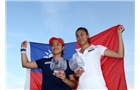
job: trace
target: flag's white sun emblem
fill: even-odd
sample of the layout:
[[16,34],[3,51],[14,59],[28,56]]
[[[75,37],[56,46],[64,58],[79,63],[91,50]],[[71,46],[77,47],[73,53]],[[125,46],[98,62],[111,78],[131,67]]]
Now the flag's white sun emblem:
[[46,53],[46,57],[45,55],[44,58],[48,58],[53,57],[53,56],[52,52],[48,49],[48,52],[44,52]]

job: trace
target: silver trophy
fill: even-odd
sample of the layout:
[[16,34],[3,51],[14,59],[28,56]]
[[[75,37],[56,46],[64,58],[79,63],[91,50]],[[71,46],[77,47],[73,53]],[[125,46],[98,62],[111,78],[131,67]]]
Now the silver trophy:
[[67,68],[67,64],[66,60],[63,59],[56,61],[52,58],[51,62],[50,67],[53,72],[53,75],[60,74],[61,74],[60,71],[63,70],[65,71]]
[[78,70],[81,70],[79,71],[83,70],[84,72],[84,65],[85,65],[81,57],[77,56],[78,57],[75,57],[69,60],[69,65],[71,70],[75,72]]

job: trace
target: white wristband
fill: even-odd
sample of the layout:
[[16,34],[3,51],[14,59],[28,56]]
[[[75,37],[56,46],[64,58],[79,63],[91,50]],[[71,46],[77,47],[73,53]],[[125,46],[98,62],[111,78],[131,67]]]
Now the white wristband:
[[20,53],[26,53],[26,48],[25,47],[21,47],[20,51],[22,52]]
[[26,53],[26,51],[21,51],[21,53]]

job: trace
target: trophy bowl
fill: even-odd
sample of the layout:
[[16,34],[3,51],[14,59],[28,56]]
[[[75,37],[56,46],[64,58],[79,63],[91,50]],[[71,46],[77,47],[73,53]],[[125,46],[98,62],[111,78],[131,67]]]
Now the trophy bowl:
[[84,63],[81,57],[77,57],[70,59],[69,62],[70,69],[75,72],[78,70],[84,70],[83,66],[84,68]]
[[65,71],[67,67],[67,65],[66,60],[62,59],[61,59],[57,61],[56,62],[53,58],[51,61],[50,67],[53,72],[53,75],[60,74],[60,71],[63,70]]

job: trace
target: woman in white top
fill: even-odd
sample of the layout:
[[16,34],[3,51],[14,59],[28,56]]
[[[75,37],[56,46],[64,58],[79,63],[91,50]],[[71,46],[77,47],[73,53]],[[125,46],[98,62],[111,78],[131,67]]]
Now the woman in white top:
[[119,25],[121,26],[118,26],[118,31],[117,29],[118,34],[119,46],[117,51],[115,51],[111,50],[106,47],[102,45],[91,45],[89,41],[89,39],[90,37],[87,29],[83,27],[78,28],[76,31],[76,38],[78,43],[81,47],[80,49],[76,49],[76,53],[73,56],[73,58],[79,57],[82,58],[83,61],[85,65],[84,66],[84,71],[77,71],[75,72],[75,76],[79,78],[79,82],[78,85],[77,90],[107,90],[107,88],[102,74],[100,62],[100,59],[102,55],[109,57],[116,58],[124,58],[124,46],[122,38],[122,33],[124,30],[124,29],[123,25]]

